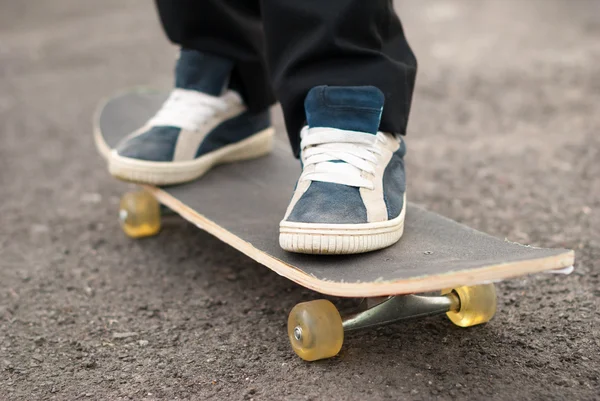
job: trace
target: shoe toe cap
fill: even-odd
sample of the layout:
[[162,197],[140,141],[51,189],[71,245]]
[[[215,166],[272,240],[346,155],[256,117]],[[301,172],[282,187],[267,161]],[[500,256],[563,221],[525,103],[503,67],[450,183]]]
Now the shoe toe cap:
[[181,130],[176,127],[154,127],[141,134],[125,140],[116,147],[117,154],[122,157],[130,158],[149,161],[166,162],[172,161],[178,136]]
[[290,214],[286,220],[292,222],[322,224],[358,224],[367,222],[367,213],[358,188],[338,184],[322,182],[312,182],[310,186],[298,201]]

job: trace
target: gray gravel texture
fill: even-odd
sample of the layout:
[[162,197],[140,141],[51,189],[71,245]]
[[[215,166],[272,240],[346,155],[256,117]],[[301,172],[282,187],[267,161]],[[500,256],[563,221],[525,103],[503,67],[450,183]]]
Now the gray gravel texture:
[[[441,316],[349,335],[339,357],[316,363],[304,363],[291,352],[286,335],[287,313],[295,303],[320,296],[287,281],[177,217],[167,219],[161,236],[134,242],[122,235],[115,214],[120,194],[129,187],[110,178],[91,140],[91,115],[99,99],[129,86],[150,84],[169,87],[175,50],[163,37],[150,1],[0,0],[0,400],[74,399],[373,400],[475,399],[480,400],[600,400],[600,110],[600,0],[457,1],[403,1],[396,4],[421,65],[410,126],[408,171],[410,200],[496,236],[538,246],[576,249],[576,271],[569,276],[537,275],[499,284],[499,313],[489,325],[461,330]],[[355,301],[334,299],[340,307],[351,308]],[[280,112],[275,110],[280,135],[284,135]]]

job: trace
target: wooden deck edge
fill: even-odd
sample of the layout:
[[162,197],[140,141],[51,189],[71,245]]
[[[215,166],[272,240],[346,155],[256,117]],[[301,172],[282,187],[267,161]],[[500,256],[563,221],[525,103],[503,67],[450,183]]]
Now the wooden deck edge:
[[329,295],[343,297],[372,297],[437,291],[447,288],[453,288],[459,286],[494,282],[530,274],[565,268],[574,265],[574,251],[570,250],[558,255],[547,257],[493,265],[481,268],[458,271],[443,274],[431,275],[396,281],[361,283],[347,283],[322,280],[312,276],[284,262],[257,249],[251,244],[232,234],[228,231],[187,206],[167,192],[152,186],[143,186],[162,203],[179,213],[182,217],[253,259],[269,268],[278,274],[314,291]]

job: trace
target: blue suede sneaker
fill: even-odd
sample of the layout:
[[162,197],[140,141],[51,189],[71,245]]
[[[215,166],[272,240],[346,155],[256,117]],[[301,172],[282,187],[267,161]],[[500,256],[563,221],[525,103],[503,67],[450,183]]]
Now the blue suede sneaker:
[[390,246],[399,240],[403,234],[406,201],[404,159],[406,148],[403,140],[394,134],[378,131],[384,103],[384,94],[376,87],[337,87],[319,86],[310,90],[305,100],[305,108],[308,127],[303,128],[301,135],[301,158],[303,170],[284,218],[280,224],[280,246],[287,251],[314,254],[349,254],[367,252]]
[[181,50],[175,71],[175,88],[160,110],[142,127],[128,136],[113,150],[109,159],[109,170],[112,175],[123,180],[158,185],[183,183],[200,177],[216,164],[255,158],[269,153],[272,148],[274,131],[272,127],[268,110],[257,114],[250,113],[237,93],[226,89],[233,64],[230,60],[191,50]]

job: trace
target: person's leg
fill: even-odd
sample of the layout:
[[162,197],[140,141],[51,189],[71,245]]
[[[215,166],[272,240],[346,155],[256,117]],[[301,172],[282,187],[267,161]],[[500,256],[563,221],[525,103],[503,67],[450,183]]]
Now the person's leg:
[[343,86],[371,85],[380,89],[385,95],[385,105],[380,125],[382,131],[405,134],[415,81],[417,65],[416,59],[406,40],[402,26],[390,0],[261,0],[263,21],[268,51],[267,58],[273,87],[284,112],[287,130],[295,153],[299,153],[300,131],[305,122],[304,100],[309,90],[318,85]]
[[301,159],[303,170],[284,218],[280,224],[280,245],[286,250],[304,253],[358,253],[379,249],[397,242],[402,235],[406,208],[404,158],[407,149],[399,134],[405,134],[416,73],[416,60],[405,38],[400,22],[388,0],[303,0],[261,0],[267,45],[269,67],[275,92],[282,105],[292,146]]
[[274,101],[264,65],[262,29],[260,23],[258,1],[186,0],[156,0],[157,7],[168,37],[181,47],[175,70],[175,86],[169,98],[152,119],[121,142],[109,157],[109,169],[112,175],[125,180],[159,185],[181,183],[198,178],[216,164],[258,157],[268,153],[272,147],[273,130],[271,126],[268,108]]
[[169,40],[183,48],[220,56],[234,62],[229,87],[240,93],[251,111],[260,112],[276,102],[266,67],[264,38],[260,12],[259,0],[155,0],[162,25]]

